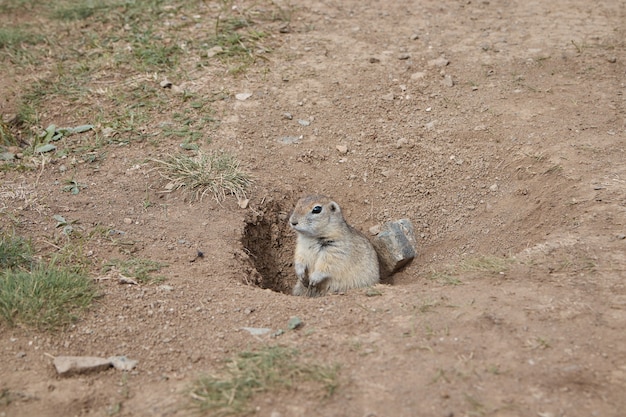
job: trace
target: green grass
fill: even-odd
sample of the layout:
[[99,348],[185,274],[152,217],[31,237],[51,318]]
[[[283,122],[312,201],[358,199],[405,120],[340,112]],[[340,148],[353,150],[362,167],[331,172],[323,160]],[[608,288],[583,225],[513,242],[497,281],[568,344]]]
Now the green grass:
[[0,270],[29,269],[33,263],[33,259],[32,255],[33,251],[30,243],[21,237],[1,235],[0,240]]
[[45,330],[49,330],[64,326],[76,321],[80,312],[88,308],[96,295],[96,290],[92,280],[84,275],[58,268],[53,265],[40,265],[30,271],[5,269],[0,275],[0,317],[11,326],[22,324],[27,326]]
[[[59,256],[49,263],[35,262],[31,244],[19,236],[2,236],[0,240],[0,320],[5,322],[10,326],[22,325],[43,330],[51,330],[74,322],[82,311],[88,308],[97,294],[93,281],[82,272],[82,268],[76,266],[68,258],[62,259],[63,255]],[[68,266],[63,268],[56,266],[60,263]]]
[[197,379],[191,391],[191,397],[195,406],[201,411],[215,417],[226,416],[251,412],[250,407],[250,402],[255,395],[298,388],[309,387],[318,392],[320,397],[332,396],[338,386],[338,366],[330,366],[313,364],[303,361],[296,350],[276,346],[264,348],[258,351],[248,352],[243,352],[229,361],[221,376],[207,376]]
[[[149,139],[154,146],[160,146],[159,134],[180,139],[183,145],[193,149],[216,121],[202,96],[180,106],[181,95],[159,87],[159,81],[166,77],[179,86],[201,67],[216,67],[235,73],[246,72],[259,57],[265,58],[276,39],[266,35],[265,22],[290,19],[290,10],[281,8],[273,1],[263,0],[235,10],[231,0],[218,1],[219,17],[205,2],[198,0],[180,3],[169,0],[103,0],[64,0],[43,4],[28,0],[5,0],[0,7],[7,12],[5,16],[0,15],[0,64],[10,66],[2,69],[20,82],[19,74],[37,66],[39,76],[22,87],[16,100],[16,123],[12,134],[28,145],[23,152],[29,158],[37,145],[37,127],[43,124],[93,124],[109,133],[99,142],[100,146],[115,144],[131,145],[138,140]],[[50,109],[65,109],[55,120],[43,120],[42,115],[50,114]],[[206,50],[219,45],[223,51],[213,58],[207,58]],[[160,129],[157,120],[166,120],[167,129]],[[2,169],[9,169],[16,164],[4,164]],[[192,95],[184,92],[183,103]],[[23,22],[38,21],[36,27]],[[5,128],[6,142],[11,138]],[[58,152],[53,157],[64,156]]]
[[86,19],[98,13],[104,13],[111,9],[112,5],[105,4],[106,2],[90,0],[84,0],[80,1],[58,1],[51,3],[52,8],[51,13],[51,17],[61,20],[81,20]]
[[114,268],[118,270],[125,277],[131,278],[140,283],[150,283],[161,282],[165,279],[161,276],[155,276],[153,273],[160,271],[166,264],[146,259],[136,258],[131,258],[127,260],[114,259],[104,264],[102,272],[104,273],[108,272]]
[[160,174],[170,182],[172,189],[184,188],[190,192],[195,200],[200,200],[208,194],[212,195],[218,202],[224,200],[228,194],[244,199],[246,190],[253,182],[249,175],[240,169],[238,161],[233,157],[225,153],[215,154],[207,154],[199,152],[196,156],[189,156],[185,154],[178,154],[170,157],[165,160],[155,160],[160,166]]
[[4,49],[7,52],[11,52],[16,53],[19,47],[25,44],[28,45],[35,45],[44,41],[44,37],[22,28],[8,26],[0,28],[0,49]]

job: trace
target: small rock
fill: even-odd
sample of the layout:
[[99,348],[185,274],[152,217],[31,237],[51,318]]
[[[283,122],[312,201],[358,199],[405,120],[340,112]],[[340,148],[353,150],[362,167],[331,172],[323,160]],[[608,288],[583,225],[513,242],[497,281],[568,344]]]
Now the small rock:
[[284,114],[283,112],[283,117],[288,120],[292,120],[293,119],[293,115],[291,113],[287,112],[285,112]]
[[408,60],[410,58],[410,54],[406,53],[400,53],[402,54],[398,55],[398,59],[401,60]]
[[341,154],[347,154],[348,151],[348,147],[345,145],[337,145],[336,147],[337,151]]
[[123,222],[128,225],[132,224],[132,219],[129,218],[125,218],[124,217]]
[[618,240],[622,240],[626,239],[626,234],[619,234],[616,236]]
[[404,146],[408,144],[408,140],[405,138],[401,138],[396,141],[396,145],[395,145],[398,149],[403,147]]
[[383,95],[381,98],[386,101],[393,101],[395,97],[394,93],[388,93],[390,94]]
[[609,63],[615,63],[617,62],[617,58],[616,56],[612,56],[607,59]]
[[419,35],[416,33],[415,33],[410,36],[410,40],[417,40],[419,39]]
[[489,187],[489,189],[490,191],[495,192],[498,190],[498,185],[496,184],[494,184]]
[[164,284],[157,287],[158,290],[166,292],[171,292],[174,288],[173,286]]
[[389,222],[383,225],[381,232],[371,241],[378,254],[381,265],[382,279],[388,277],[408,265],[416,257],[414,229],[409,219],[401,219],[401,220]]
[[22,358],[26,356],[26,352],[22,351],[21,351],[16,354],[17,359],[18,358]]
[[442,84],[447,87],[452,87],[454,86],[454,82],[452,78],[449,74],[446,74],[443,79]]
[[411,80],[419,80],[425,78],[426,74],[425,72],[415,72],[410,76]]
[[235,95],[235,98],[240,101],[244,101],[251,97],[254,94],[250,93],[246,92],[247,93],[239,93]]
[[370,57],[369,60],[370,63],[379,63],[380,61],[381,60],[375,57]]
[[248,207],[250,199],[246,198],[239,198],[238,200],[238,204],[240,208],[245,209]]
[[474,131],[483,131],[487,130],[487,126],[485,125],[478,125],[473,128]]
[[380,233],[382,226],[380,225],[375,225],[369,228],[369,233],[374,236]]
[[220,46],[214,46],[207,51],[207,57],[210,58],[223,52],[224,51],[222,47]]
[[294,316],[290,318],[287,325],[288,329],[293,330],[297,329],[303,326],[304,323],[302,321],[299,317],[295,316]]
[[123,284],[138,285],[137,281],[136,281],[131,278],[125,276],[121,274],[119,274],[118,282],[119,284]]
[[298,123],[302,126],[306,126],[305,127],[310,125],[311,124],[310,121],[301,119],[299,121],[298,119]]
[[299,142],[303,137],[302,135],[298,137],[294,136],[287,136],[279,138],[278,141],[284,144],[290,144],[299,143]]
[[125,356],[114,356],[107,359],[115,369],[123,371],[130,371],[134,369],[137,365],[139,361],[129,359]]
[[168,80],[167,79],[160,82],[160,86],[163,88],[169,89],[172,88],[173,84]]
[[243,327],[242,329],[249,332],[251,335],[256,336],[263,335],[271,332],[271,328],[261,328],[247,327]]
[[107,359],[96,357],[63,356],[56,356],[53,362],[57,372],[61,376],[69,376],[75,374],[81,374],[91,372],[97,372],[108,369],[112,366],[112,363]]
[[433,67],[444,67],[448,65],[449,64],[449,60],[448,60],[443,57],[441,57],[431,60],[428,61],[428,66]]

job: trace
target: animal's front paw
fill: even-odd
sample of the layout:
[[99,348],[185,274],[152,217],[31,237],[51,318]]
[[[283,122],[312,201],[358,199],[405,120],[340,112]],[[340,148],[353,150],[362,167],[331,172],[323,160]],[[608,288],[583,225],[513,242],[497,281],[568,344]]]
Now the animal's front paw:
[[329,278],[329,274],[317,271],[310,275],[309,280],[310,286],[314,286],[319,284],[325,280]]
[[305,278],[307,271],[306,265],[301,263],[295,263],[295,272],[298,279],[302,280]]

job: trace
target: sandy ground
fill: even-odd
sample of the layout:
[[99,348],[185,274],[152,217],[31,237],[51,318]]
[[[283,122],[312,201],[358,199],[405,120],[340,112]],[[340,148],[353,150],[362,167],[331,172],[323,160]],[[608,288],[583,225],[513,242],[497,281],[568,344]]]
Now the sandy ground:
[[[166,263],[164,284],[124,285],[108,279],[98,283],[104,297],[73,327],[52,334],[0,325],[0,387],[12,400],[0,402],[0,416],[184,416],[194,414],[186,390],[198,375],[219,371],[225,360],[241,351],[276,344],[297,348],[306,359],[340,366],[340,388],[328,399],[304,388],[254,398],[258,416],[542,416],[621,416],[626,406],[626,77],[626,3],[619,1],[558,0],[554,1],[293,1],[289,28],[280,30],[281,22],[266,23],[276,48],[243,76],[236,77],[201,66],[184,76],[166,75],[174,85],[203,97],[225,90],[229,97],[213,104],[221,122],[207,148],[232,152],[256,180],[245,210],[230,196],[222,205],[208,199],[193,202],[185,192],[162,193],[166,183],[146,158],[159,158],[178,150],[176,139],[157,138],[158,146],[143,141],[126,147],[109,146],[100,165],[78,165],[74,176],[89,186],[75,196],[62,192],[58,183],[66,177],[55,160],[36,172],[0,172],[2,227],[34,238],[38,247],[49,249],[59,234],[51,215],[62,214],[87,231],[101,227],[125,232],[123,239],[93,238],[86,245],[97,265],[114,258],[136,256]],[[294,238],[285,221],[297,198],[310,192],[330,195],[341,205],[349,222],[364,232],[391,219],[410,218],[416,230],[418,256],[408,268],[377,288],[382,295],[370,297],[362,289],[310,300],[287,295],[295,279],[291,262]],[[50,355],[127,356],[140,362],[128,375],[115,370],[67,378],[56,377]],[[242,327],[285,329],[291,316],[299,316],[305,326],[275,338],[250,336]],[[70,106],[49,107],[44,120],[81,124]],[[3,81],[18,95],[20,73]],[[507,260],[503,270],[484,264],[490,260]],[[15,112],[7,98],[1,112]],[[236,100],[235,93],[252,93],[246,100]],[[171,20],[196,12],[181,10]],[[213,30],[209,20],[197,30]],[[211,8],[196,11],[211,17]]]

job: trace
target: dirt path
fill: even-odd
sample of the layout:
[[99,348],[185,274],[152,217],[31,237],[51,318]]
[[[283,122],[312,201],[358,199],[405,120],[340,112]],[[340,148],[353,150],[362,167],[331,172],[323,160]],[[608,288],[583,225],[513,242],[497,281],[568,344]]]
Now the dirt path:
[[[215,372],[232,355],[272,343],[296,348],[307,358],[340,366],[340,387],[331,398],[321,398],[305,388],[255,398],[256,416],[621,416],[626,406],[626,129],[626,2],[563,0],[551,1],[291,1],[289,27],[279,31],[280,22],[267,23],[276,46],[265,63],[236,78],[199,66],[180,79],[168,74],[171,82],[202,97],[223,89],[232,95],[215,104],[221,123],[209,148],[233,152],[257,180],[247,209],[238,208],[237,201],[190,203],[184,193],[161,193],[165,184],[145,158],[164,156],[179,144],[171,139],[112,150],[96,171],[84,165],[75,175],[90,186],[75,197],[59,191],[59,166],[52,164],[41,173],[1,172],[3,190],[23,188],[36,197],[28,206],[18,195],[3,200],[3,228],[19,217],[21,232],[44,241],[55,231],[50,217],[58,211],[88,227],[99,225],[124,232],[135,255],[167,263],[165,284],[129,286],[100,282],[104,296],[88,316],[66,331],[53,334],[1,327],[0,389],[12,392],[12,401],[0,402],[0,416],[101,416],[180,416],[193,414],[185,390],[199,374]],[[371,298],[363,290],[315,299],[301,299],[246,283],[284,289],[293,284],[290,261],[293,238],[284,221],[300,194],[313,192],[331,194],[342,206],[349,221],[363,230],[392,219],[411,218],[418,238],[419,258]],[[114,371],[64,379],[56,377],[48,355],[127,356],[140,361],[136,371],[126,375]],[[302,318],[304,327],[275,338],[250,336],[242,327],[285,329],[290,316]],[[91,241],[88,248],[99,262],[120,256],[119,246],[104,238]],[[57,107],[49,113],[74,123],[72,111]],[[235,100],[235,93],[252,92],[247,100]],[[260,281],[253,268],[270,270]],[[205,256],[190,263],[199,249]],[[211,22],[197,29],[212,31]]]

